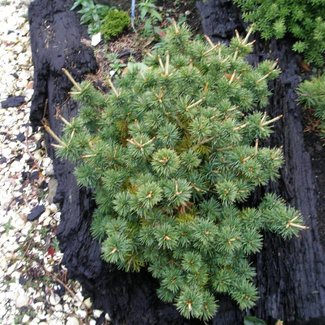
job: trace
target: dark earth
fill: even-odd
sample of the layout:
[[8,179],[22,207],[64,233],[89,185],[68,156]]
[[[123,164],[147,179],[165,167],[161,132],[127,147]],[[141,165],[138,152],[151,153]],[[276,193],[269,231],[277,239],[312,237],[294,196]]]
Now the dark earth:
[[[286,163],[281,170],[281,179],[256,193],[252,201],[258,201],[260,195],[268,191],[275,191],[300,210],[309,229],[301,232],[300,237],[285,241],[272,234],[265,234],[263,250],[252,259],[257,268],[256,282],[260,297],[253,309],[243,312],[227,297],[219,296],[220,307],[215,317],[208,323],[222,325],[242,324],[244,316],[249,314],[265,320],[269,324],[274,324],[278,318],[287,324],[325,324],[325,223],[324,219],[325,205],[325,153],[323,144],[316,134],[304,133],[303,109],[297,104],[295,89],[304,76],[301,70],[301,58],[291,51],[292,40],[288,38],[278,41],[262,42],[256,34],[255,52],[248,58],[253,65],[267,58],[278,59],[283,74],[269,86],[273,93],[268,110],[269,115],[273,117],[284,114],[282,121],[277,123],[268,145],[282,146]],[[181,317],[174,306],[162,303],[156,296],[157,282],[145,271],[138,273],[125,273],[101,261],[99,243],[93,240],[89,231],[94,204],[90,190],[78,188],[73,173],[74,166],[68,162],[58,160],[51,145],[54,140],[46,135],[48,153],[54,160],[54,167],[58,185],[55,201],[60,204],[62,212],[57,234],[64,257],[63,262],[68,269],[70,277],[78,280],[82,285],[84,295],[91,297],[95,308],[102,309],[109,313],[113,324],[143,325],[148,324],[204,324],[197,320],[187,320]],[[71,85],[62,72],[62,68],[68,69],[77,81],[81,81],[87,73],[95,73],[98,67],[92,50],[83,40],[87,38],[85,26],[80,26],[77,13],[70,10],[73,0],[34,0],[30,6],[29,14],[34,70],[34,95],[32,103],[31,121],[35,127],[41,125],[44,117],[56,134],[61,135],[62,122],[56,118],[58,111],[68,120],[77,114],[78,106],[68,96]],[[236,29],[243,33],[246,26],[242,22],[239,11],[230,0],[211,0],[196,3],[203,30],[213,41],[228,42]]]

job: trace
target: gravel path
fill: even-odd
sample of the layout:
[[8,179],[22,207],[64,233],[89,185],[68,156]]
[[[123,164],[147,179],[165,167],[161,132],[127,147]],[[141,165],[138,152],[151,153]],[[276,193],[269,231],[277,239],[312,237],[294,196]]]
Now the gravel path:
[[27,19],[28,0],[0,1],[0,100],[1,104],[0,109],[0,321],[1,325],[22,324],[44,324],[57,325],[65,324],[72,325],[108,323],[109,317],[99,310],[93,310],[90,301],[82,296],[80,285],[67,279],[67,272],[61,264],[62,255],[59,250],[55,234],[57,225],[60,220],[60,212],[53,202],[56,186],[51,159],[47,157],[41,130],[33,131],[29,123],[30,103],[33,92],[31,53],[29,42],[29,27]]

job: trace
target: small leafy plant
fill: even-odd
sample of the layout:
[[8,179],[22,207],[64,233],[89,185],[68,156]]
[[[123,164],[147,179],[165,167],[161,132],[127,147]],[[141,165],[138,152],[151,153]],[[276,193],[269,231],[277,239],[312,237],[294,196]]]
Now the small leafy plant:
[[321,136],[325,138],[325,74],[320,75],[322,76],[312,78],[311,80],[307,80],[300,84],[298,88],[299,102],[307,108],[310,108],[314,110],[314,114],[316,118],[320,121],[319,127]]
[[161,284],[156,294],[164,301],[174,303],[181,314],[187,318],[210,319],[217,311],[216,293],[227,293],[236,301],[241,309],[250,308],[257,299],[257,291],[253,283],[255,271],[248,261],[248,256],[260,251],[263,241],[262,232],[269,231],[289,239],[303,228],[300,214],[273,194],[266,194],[257,207],[249,206],[249,197],[255,188],[277,178],[283,155],[278,148],[261,148],[259,143],[271,134],[273,125],[280,117],[269,118],[266,113],[259,111],[268,103],[267,81],[276,78],[279,73],[275,62],[265,61],[255,68],[246,63],[245,56],[252,50],[252,43],[248,43],[249,33],[244,39],[237,35],[228,46],[191,39],[191,34],[186,26],[175,25],[165,30],[164,37],[142,63],[129,65],[128,72],[113,84],[109,78],[107,83],[113,91],[109,94],[100,93],[88,81],[78,84],[70,77],[75,86],[72,93],[81,104],[80,114],[70,122],[61,117],[66,126],[62,138],[56,137],[59,156],[78,164],[75,172],[79,185],[92,188],[98,207],[94,214],[91,229],[93,236],[102,242],[102,256],[105,261],[116,264],[122,270],[136,272],[146,267]]
[[303,53],[308,62],[320,65],[324,64],[325,44],[325,2],[322,0],[263,0],[233,0],[243,10],[243,16],[246,21],[254,23],[256,30],[260,31],[263,38],[268,39],[274,37],[278,39],[283,38],[286,33],[291,33],[297,40],[293,46],[294,50],[299,53]]
[[143,34],[146,36],[154,34],[154,30],[155,26],[161,22],[162,22],[163,18],[161,14],[159,12],[154,0],[144,0],[139,2],[138,6],[140,13],[140,22],[141,20],[144,24],[143,29]]
[[110,10],[111,9],[107,6],[93,3],[93,0],[75,0],[75,1],[71,9],[72,10],[79,8],[78,12],[81,16],[80,20],[81,24],[85,24],[88,25],[88,31],[90,35],[98,33],[102,24],[103,20]]
[[126,67],[126,63],[125,65],[119,58],[116,53],[112,52],[106,55],[106,57],[109,63],[110,71],[113,71],[114,73],[119,75],[122,71],[122,69]]
[[130,18],[127,12],[121,10],[113,9],[112,9],[108,11],[108,12],[101,22],[100,31],[103,35],[104,39],[109,40],[116,37],[120,34],[127,28],[129,27],[130,23]]

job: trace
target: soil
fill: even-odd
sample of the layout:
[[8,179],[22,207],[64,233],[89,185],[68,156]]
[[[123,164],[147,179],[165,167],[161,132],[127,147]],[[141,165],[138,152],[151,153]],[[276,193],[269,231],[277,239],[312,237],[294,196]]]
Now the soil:
[[[300,209],[309,228],[298,237],[287,242],[271,234],[265,234],[263,251],[253,259],[257,269],[256,282],[260,295],[256,308],[242,313],[228,297],[219,297],[220,307],[216,316],[210,323],[220,325],[241,324],[246,313],[253,314],[271,324],[277,319],[285,320],[285,324],[324,324],[325,310],[325,263],[324,244],[325,224],[323,215],[325,211],[325,154],[322,144],[316,135],[304,133],[303,113],[296,100],[295,88],[301,80],[301,58],[291,51],[291,40],[264,42],[257,39],[254,53],[250,57],[251,63],[255,65],[266,58],[277,59],[283,72],[280,78],[269,85],[273,92],[267,112],[273,117],[284,113],[284,120],[278,123],[269,142],[270,146],[282,146],[286,162],[281,171],[281,178],[279,182],[269,184],[263,191],[273,191],[280,194],[291,204]],[[91,192],[77,186],[73,173],[74,166],[67,162],[56,159],[51,144],[54,140],[47,137],[49,154],[53,157],[58,186],[56,200],[61,206],[61,221],[58,231],[58,237],[64,257],[63,263],[67,266],[70,276],[80,281],[85,295],[92,298],[95,307],[109,312],[114,324],[202,324],[197,320],[184,320],[172,305],[164,304],[156,297],[157,282],[145,271],[136,274],[120,272],[114,266],[101,262],[99,244],[91,238],[89,231],[94,204]],[[35,77],[34,81],[35,93],[33,100],[31,119],[34,125],[40,125],[44,116],[56,134],[61,135],[62,123],[56,118],[59,111],[67,120],[77,114],[78,106],[68,98],[70,84],[60,71],[64,66],[71,72],[76,80],[80,81],[87,74],[90,79],[97,82],[112,68],[105,58],[107,48],[118,56],[128,52],[140,59],[143,47],[150,46],[151,39],[142,44],[134,33],[125,35],[115,42],[100,47],[96,54],[99,70],[92,49],[88,47],[84,27],[79,25],[78,16],[69,10],[73,0],[34,0],[29,11]],[[175,1],[176,5],[170,5],[171,1],[160,1],[165,10],[189,10],[193,16],[191,25],[195,30],[201,20],[203,31],[214,41],[228,42],[235,29],[243,32],[245,28],[239,13],[230,0],[213,0],[197,3],[201,19],[194,12],[192,1]],[[126,63],[129,54],[121,57],[121,64]],[[256,201],[262,193],[256,193]],[[106,90],[102,82],[99,86]]]
[[[195,6],[195,1],[191,0],[185,1],[179,1],[161,0],[157,2],[157,9],[163,16],[163,21],[155,27],[155,30],[149,35],[143,35],[143,23],[138,18],[136,21],[136,33],[131,28],[112,41],[108,42],[104,40],[94,49],[96,60],[98,64],[98,69],[95,75],[88,75],[87,79],[96,83],[98,87],[105,91],[109,90],[103,86],[103,81],[107,75],[118,74],[122,74],[125,67],[129,59],[140,61],[145,53],[149,51],[160,38],[159,34],[161,30],[169,24],[172,19],[178,21],[182,17],[186,16],[186,23],[190,26],[192,33],[197,34],[202,32],[201,23],[198,11]],[[117,71],[114,68],[112,60],[109,58],[109,54],[115,54],[122,68]],[[130,1],[129,0],[119,3],[125,10],[129,10]],[[117,5],[117,1],[105,0],[101,0],[96,2]]]

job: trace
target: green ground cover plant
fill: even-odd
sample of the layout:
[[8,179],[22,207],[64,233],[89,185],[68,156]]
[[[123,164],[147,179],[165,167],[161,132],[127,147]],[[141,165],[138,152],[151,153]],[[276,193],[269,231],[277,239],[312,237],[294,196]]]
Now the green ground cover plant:
[[101,23],[100,29],[99,29],[102,34],[104,39],[107,40],[111,40],[109,39],[115,38],[119,35],[126,29],[130,26],[130,18],[128,13],[127,12],[115,9],[110,9],[106,15],[103,19]]
[[259,143],[271,134],[273,125],[281,116],[270,118],[262,110],[267,105],[269,93],[266,81],[276,78],[279,73],[275,62],[265,61],[255,68],[249,65],[244,58],[252,51],[252,42],[248,42],[250,31],[244,39],[237,34],[228,46],[201,40],[193,40],[189,28],[175,24],[164,31],[162,41],[139,63],[129,64],[127,73],[113,83],[108,77],[106,81],[111,89],[110,94],[104,94],[94,88],[88,81],[78,84],[67,74],[74,85],[72,95],[81,105],[80,114],[69,122],[61,117],[65,125],[63,136],[57,139],[58,155],[77,164],[75,172],[79,185],[92,188],[98,207],[94,214],[91,230],[94,237],[102,242],[102,256],[105,261],[115,264],[122,270],[134,273],[146,267],[160,284],[157,294],[163,301],[174,303],[182,316],[208,320],[215,314],[218,306],[216,294],[228,293],[238,304],[241,309],[251,308],[258,297],[253,280],[256,271],[247,258],[261,249],[263,242],[262,232],[269,231],[289,239],[303,229],[301,215],[274,194],[266,194],[255,208],[250,206],[249,197],[256,188],[276,179],[283,160],[281,149],[261,147]]
[[298,53],[302,53],[308,62],[320,65],[324,64],[325,42],[325,0],[235,0],[234,1],[242,10],[244,19],[249,22],[254,23],[256,30],[260,31],[263,38],[268,39],[273,37],[280,39],[284,37],[287,32],[295,37],[296,41],[292,48]]
[[130,24],[130,20],[129,16],[127,12],[109,7],[110,6],[94,3],[94,0],[76,0],[73,5],[71,9],[72,10],[78,9],[78,13],[81,14],[80,20],[81,24],[84,24],[88,26],[88,33],[91,35],[101,32],[105,40],[109,40],[117,36],[125,30]]

